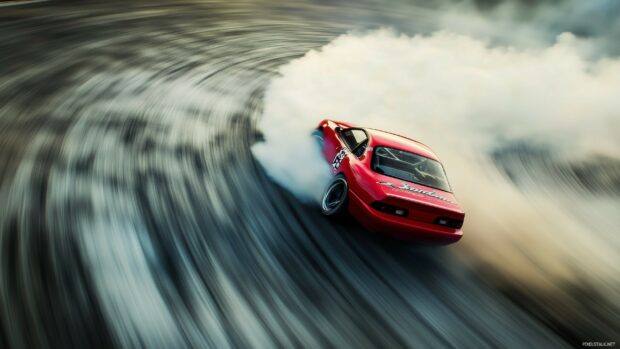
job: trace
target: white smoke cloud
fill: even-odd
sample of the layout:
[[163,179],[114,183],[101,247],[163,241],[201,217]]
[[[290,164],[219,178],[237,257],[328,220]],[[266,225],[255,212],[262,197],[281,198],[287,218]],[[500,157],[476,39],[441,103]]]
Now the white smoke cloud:
[[[501,259],[512,274],[533,274],[570,278],[573,272],[562,262],[579,255],[590,260],[588,266],[590,274],[618,275],[618,250],[602,244],[611,232],[601,225],[585,227],[553,200],[572,200],[545,195],[528,197],[499,174],[488,155],[497,145],[508,140],[529,140],[550,145],[564,157],[585,157],[595,153],[620,157],[620,97],[620,61],[616,59],[589,60],[586,43],[567,32],[559,36],[552,46],[526,49],[490,46],[487,42],[448,32],[438,32],[430,36],[407,36],[384,29],[367,33],[343,35],[318,51],[313,51],[281,68],[280,76],[274,79],[266,90],[264,114],[258,125],[266,140],[253,148],[254,154],[274,179],[303,200],[314,200],[320,195],[329,176],[328,168],[309,134],[324,117],[392,131],[418,139],[432,147],[443,161],[455,192],[466,211],[465,239],[458,245],[479,259],[495,264]],[[620,207],[611,205],[610,211],[620,213]],[[562,234],[564,241],[558,242],[558,234]]]
[[393,131],[417,138],[428,144],[445,157],[450,156],[454,149],[459,149],[457,156],[468,150],[474,154],[486,151],[499,139],[531,138],[559,146],[571,152],[595,152],[616,155],[620,145],[618,140],[620,99],[616,97],[620,82],[620,63],[616,60],[587,61],[582,55],[581,42],[568,33],[559,36],[556,44],[548,48],[523,50],[507,47],[489,47],[486,43],[462,35],[440,32],[428,37],[421,36],[409,37],[385,29],[362,35],[344,35],[319,51],[312,51],[281,69],[281,76],[272,81],[266,92],[264,115],[259,125],[267,140],[254,148],[255,153],[273,177],[300,197],[309,199],[322,190],[327,168],[313,142],[308,136],[321,119],[330,118]]
[[484,38],[496,42],[517,44],[521,46],[539,47],[548,46],[561,32],[574,32],[580,36],[589,38],[583,44],[587,45],[587,53],[593,56],[620,55],[620,47],[617,39],[620,32],[620,22],[617,15],[620,10],[620,2],[613,0],[592,0],[588,1],[574,0],[546,1],[515,1],[509,0],[489,1],[466,1],[443,3],[436,19],[439,28],[460,33],[464,33],[477,38]]

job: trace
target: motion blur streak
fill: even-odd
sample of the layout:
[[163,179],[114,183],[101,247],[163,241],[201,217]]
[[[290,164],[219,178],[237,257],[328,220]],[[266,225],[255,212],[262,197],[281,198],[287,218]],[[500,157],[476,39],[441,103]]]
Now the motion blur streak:
[[[339,223],[324,219],[312,205],[304,204],[269,178],[250,150],[269,133],[257,126],[270,115],[263,101],[271,82],[287,78],[284,66],[346,33],[389,26],[409,36],[441,30],[450,3],[425,1],[422,5],[361,2],[341,3],[217,2],[187,2],[181,3],[45,3],[2,8],[0,21],[0,348],[62,347],[279,347],[565,347],[587,341],[619,340],[620,334],[617,263],[618,248],[617,231],[620,166],[614,151],[602,157],[562,157],[542,141],[540,146],[528,139],[498,143],[467,163],[448,154],[447,170],[456,177],[472,223],[465,226],[468,241],[445,249],[415,247],[377,239],[349,222]],[[477,200],[493,201],[497,194],[477,193],[464,187],[475,167],[501,191],[501,209],[495,216]],[[554,26],[534,15],[521,17],[546,33],[532,40],[544,47]],[[493,9],[466,7],[491,22],[500,21]],[[598,43],[619,26],[604,31],[598,26],[588,33]],[[590,230],[594,242],[571,257]],[[614,55],[614,48],[605,51],[597,44],[589,51],[598,56]],[[550,262],[566,267],[568,277],[560,277]],[[535,244],[539,235],[552,257],[541,257],[546,251]],[[564,223],[566,213],[556,214],[558,205],[575,216]],[[549,197],[558,197],[559,205],[550,204]],[[466,132],[462,137],[477,137],[476,132]],[[581,226],[565,232],[575,221]],[[514,273],[509,263],[520,263]],[[547,13],[553,4],[539,8]],[[531,220],[545,225],[522,224]]]

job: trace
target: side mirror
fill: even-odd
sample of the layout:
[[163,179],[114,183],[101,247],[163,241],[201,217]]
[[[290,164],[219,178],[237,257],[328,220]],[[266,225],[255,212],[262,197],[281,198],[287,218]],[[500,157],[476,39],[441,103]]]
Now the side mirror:
[[340,133],[342,130],[343,129],[339,126],[336,126],[338,127],[334,127],[336,128],[334,129],[336,133]]

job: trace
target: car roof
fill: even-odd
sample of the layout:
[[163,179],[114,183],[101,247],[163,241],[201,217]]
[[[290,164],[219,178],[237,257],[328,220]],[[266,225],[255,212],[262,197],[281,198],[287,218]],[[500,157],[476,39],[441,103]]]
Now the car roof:
[[438,157],[436,155],[429,147],[422,143],[413,139],[390,132],[372,128],[364,127],[360,127],[354,124],[340,121],[332,121],[337,125],[344,128],[356,128],[365,130],[368,134],[370,139],[369,142],[371,147],[380,146],[384,146],[406,151],[420,155],[434,160],[439,161]]
[[439,160],[435,153],[427,146],[422,143],[412,139],[386,131],[369,128],[364,128],[370,136],[370,144],[372,147],[379,146],[384,146],[411,152],[431,159],[439,161]]

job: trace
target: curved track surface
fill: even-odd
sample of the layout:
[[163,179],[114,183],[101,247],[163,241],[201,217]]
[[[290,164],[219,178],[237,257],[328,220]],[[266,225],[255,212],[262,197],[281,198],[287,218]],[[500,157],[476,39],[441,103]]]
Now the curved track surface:
[[[269,179],[249,148],[262,137],[256,125],[261,115],[263,90],[280,66],[350,30],[392,26],[409,33],[432,31],[431,8],[357,2],[335,6],[328,2],[283,4],[266,2],[219,2],[177,4],[42,4],[4,8],[0,14],[0,347],[216,347],[478,347],[562,347],[591,335],[618,331],[616,307],[601,315],[612,320],[611,325],[584,327],[584,320],[552,315],[562,304],[545,309],[546,299],[505,281],[492,269],[479,271],[463,264],[447,249],[409,246],[372,237],[350,222],[326,221],[314,207],[305,206]],[[511,165],[510,152],[502,152],[497,159]]]

